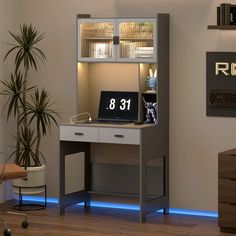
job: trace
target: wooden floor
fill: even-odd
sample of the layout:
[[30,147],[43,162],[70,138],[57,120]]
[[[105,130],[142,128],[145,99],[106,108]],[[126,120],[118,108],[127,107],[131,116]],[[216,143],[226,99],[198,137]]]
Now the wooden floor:
[[[44,235],[51,236],[103,236],[110,235],[114,236],[118,235],[145,236],[197,236],[219,236],[233,235],[229,234],[220,233],[217,224],[217,218],[190,216],[172,214],[164,216],[160,213],[156,213],[149,216],[147,223],[141,224],[140,225],[137,211],[92,207],[89,211],[85,211],[82,206],[75,206],[68,208],[65,215],[61,216],[57,215],[57,204],[49,204],[47,209],[44,210],[27,212],[30,224],[29,228],[23,230],[20,225],[22,218],[19,216],[8,216],[3,215],[9,223],[9,226],[13,232],[12,236],[40,236]],[[1,210],[8,210],[11,208],[12,202],[11,202],[0,205]],[[4,229],[2,224],[0,229],[0,230]]]

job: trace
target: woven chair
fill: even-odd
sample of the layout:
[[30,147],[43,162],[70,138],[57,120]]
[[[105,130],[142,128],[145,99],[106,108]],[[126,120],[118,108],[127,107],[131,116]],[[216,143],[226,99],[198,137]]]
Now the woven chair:
[[[27,177],[27,173],[24,169],[17,165],[16,164],[8,163],[6,162],[8,161],[7,154],[3,152],[0,152],[0,156],[1,155],[5,157],[3,164],[0,164],[0,185],[4,181],[20,178],[24,178]],[[12,212],[1,212],[0,210],[0,214],[4,214],[19,215],[24,217],[24,219],[21,224],[22,228],[27,228],[29,224],[27,220],[27,218],[26,214],[22,213]],[[7,221],[4,218],[0,217],[0,221],[2,221],[4,225],[3,235],[6,236],[10,236],[12,232],[8,225]]]

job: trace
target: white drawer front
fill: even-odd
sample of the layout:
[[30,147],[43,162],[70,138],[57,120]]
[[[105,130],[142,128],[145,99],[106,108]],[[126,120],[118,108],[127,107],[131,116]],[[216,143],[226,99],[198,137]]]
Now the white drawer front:
[[72,126],[60,126],[60,140],[69,141],[94,142],[98,142],[98,128],[96,127],[90,127]]
[[113,128],[100,128],[99,132],[100,138],[100,142],[109,143],[130,144],[140,144],[140,130],[138,129],[131,129]]

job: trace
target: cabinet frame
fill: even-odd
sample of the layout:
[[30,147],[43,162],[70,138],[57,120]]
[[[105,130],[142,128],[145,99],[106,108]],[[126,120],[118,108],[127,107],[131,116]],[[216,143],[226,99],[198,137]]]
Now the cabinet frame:
[[[157,52],[157,18],[150,17],[146,18],[91,18],[84,18],[79,15],[78,14],[77,21],[77,46],[78,44],[77,52],[77,61],[80,62],[104,62],[137,63],[156,63],[157,59],[156,50]],[[153,28],[153,39],[152,37],[153,45],[153,57],[151,58],[122,58],[120,54],[120,45],[119,24],[122,23],[127,23],[133,22],[136,23],[143,23],[152,22],[154,27]],[[82,36],[80,28],[80,24],[84,24],[82,23],[113,23],[114,27],[113,28],[113,37],[118,37],[119,41],[117,45],[113,43],[112,46],[112,50],[113,54],[111,58],[98,58],[82,57],[81,42],[81,36]],[[144,38],[143,39],[139,38],[130,38],[130,40],[145,41],[149,40]],[[102,37],[97,40],[107,40],[107,38],[102,38]]]

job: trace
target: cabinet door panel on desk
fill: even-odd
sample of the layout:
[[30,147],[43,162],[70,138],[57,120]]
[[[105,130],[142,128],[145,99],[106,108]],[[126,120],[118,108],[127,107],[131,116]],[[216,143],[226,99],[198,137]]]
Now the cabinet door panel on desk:
[[87,127],[69,126],[61,126],[60,129],[60,140],[69,141],[73,141],[90,142],[98,142],[98,128],[94,127]]
[[140,143],[140,130],[138,129],[132,129],[114,128],[100,128],[99,134],[100,136],[100,142],[108,143],[127,144],[134,144],[139,145]]

